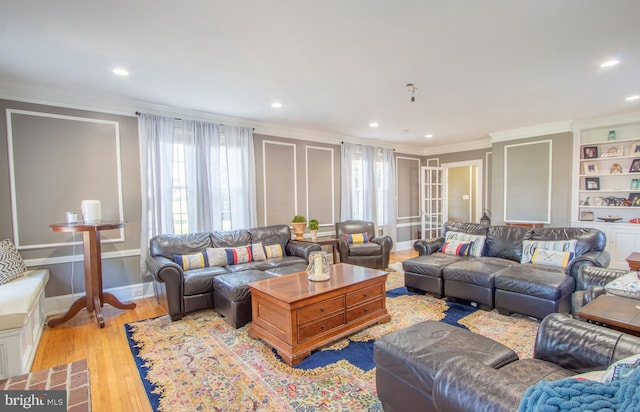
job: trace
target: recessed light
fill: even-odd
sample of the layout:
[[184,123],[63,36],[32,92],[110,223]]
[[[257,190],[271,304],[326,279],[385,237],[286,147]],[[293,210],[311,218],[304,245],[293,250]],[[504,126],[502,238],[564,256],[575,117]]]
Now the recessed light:
[[602,68],[606,68],[614,66],[618,64],[619,64],[619,60],[613,59],[605,61],[599,66]]
[[279,102],[275,102],[271,104],[271,107],[274,108],[282,108],[283,104]]
[[433,137],[433,134],[426,134],[425,137],[426,138],[428,139]]
[[112,72],[113,73],[119,76],[128,76],[129,74],[129,73],[126,69],[119,67],[117,67],[113,69]]
[[371,122],[369,125],[369,127],[374,128],[378,127],[380,125],[376,122]]
[[624,99],[627,101],[634,101],[640,99],[640,95],[632,95],[627,97]]

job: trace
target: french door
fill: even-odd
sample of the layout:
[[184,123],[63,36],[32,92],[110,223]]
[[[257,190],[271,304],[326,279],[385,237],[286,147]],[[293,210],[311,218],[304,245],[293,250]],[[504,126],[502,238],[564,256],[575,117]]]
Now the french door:
[[443,171],[442,167],[424,166],[421,169],[421,224],[423,237],[424,239],[440,237],[443,223]]

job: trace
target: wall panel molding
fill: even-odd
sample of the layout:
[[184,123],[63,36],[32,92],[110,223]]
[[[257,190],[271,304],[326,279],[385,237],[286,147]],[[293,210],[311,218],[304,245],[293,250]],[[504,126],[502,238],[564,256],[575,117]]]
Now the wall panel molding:
[[[269,182],[270,173],[275,174],[279,174],[279,178],[282,179],[280,183],[282,185],[281,189],[291,188],[293,200],[294,209],[286,219],[288,223],[293,216],[298,213],[298,187],[297,166],[297,144],[268,140],[263,140],[262,145],[262,151],[263,157],[262,161],[263,167],[263,207],[264,225],[267,226],[271,224],[275,224],[282,223],[282,219],[278,222],[270,223],[268,217],[270,208],[268,194],[273,192],[275,178],[274,181]],[[291,148],[291,159],[290,163],[281,157],[277,157],[278,164],[273,166],[281,166],[289,164],[288,177],[292,178],[293,182],[288,182],[284,179],[285,175],[284,171],[280,171],[270,168],[268,152],[268,146]],[[268,191],[266,188],[272,188]]]
[[[321,199],[313,199],[313,204],[316,205],[318,201],[322,202],[323,206],[331,210],[330,222],[323,222],[321,218],[318,225],[323,226],[329,226],[334,227],[336,218],[335,207],[335,176],[334,153],[334,149],[332,148],[309,145],[305,145],[305,176],[306,182],[305,186],[306,204],[306,214],[307,220],[314,218],[313,214],[310,210],[310,204],[312,204],[310,197],[310,192],[316,191],[314,185],[309,181],[318,177],[324,181],[329,179],[328,185],[330,190],[329,196],[320,194]],[[312,151],[328,152],[329,156],[328,171],[328,176],[322,173],[311,175],[309,165]],[[314,173],[318,173],[319,169],[313,168]]]

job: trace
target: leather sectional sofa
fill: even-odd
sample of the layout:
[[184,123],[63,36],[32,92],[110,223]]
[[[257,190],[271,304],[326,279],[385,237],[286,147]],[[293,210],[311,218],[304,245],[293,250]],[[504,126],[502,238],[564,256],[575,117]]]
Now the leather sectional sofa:
[[[540,319],[553,312],[571,312],[571,295],[575,289],[575,279],[582,266],[607,267],[611,256],[605,251],[606,239],[604,233],[596,229],[584,228],[554,228],[532,229],[526,227],[497,225],[488,227],[479,224],[446,222],[443,227],[442,237],[433,239],[419,240],[414,243],[414,250],[418,251],[419,256],[403,262],[406,286],[411,291],[421,290],[439,298],[445,297],[473,302],[483,309],[489,310],[495,307],[501,314],[520,313]],[[565,267],[536,263],[521,263],[524,249],[530,254],[537,249],[536,245],[560,244],[564,241],[571,242],[575,252]],[[459,238],[476,240],[480,246],[476,251],[479,256],[448,254],[440,251],[450,235]]]
[[[236,327],[240,327],[251,319],[250,298],[247,285],[252,281],[305,270],[310,252],[323,250],[319,245],[291,240],[291,232],[286,224],[244,230],[204,232],[181,235],[160,235],[150,239],[150,255],[146,259],[147,270],[154,278],[154,289],[158,302],[165,307],[172,320],[179,320],[188,312],[204,309],[214,308],[230,323]],[[208,250],[215,249],[222,251],[259,244],[281,250],[283,256],[266,258],[243,263],[214,265],[184,270],[182,266],[176,262],[176,256],[196,255]]]
[[[605,370],[613,363],[633,355],[640,353],[640,338],[600,326],[581,321],[562,314],[551,314],[542,321],[537,332],[533,358],[520,359],[516,356],[508,356],[511,349],[494,341],[491,347],[485,341],[489,339],[462,329],[448,334],[435,329],[438,322],[429,321],[406,328],[385,336],[376,342],[374,348],[374,359],[376,363],[376,383],[378,395],[386,412],[415,410],[456,412],[461,411],[516,411],[527,389],[540,381],[552,381],[571,377],[588,372]],[[480,357],[477,347],[488,351]],[[464,340],[459,340],[459,334],[467,332]],[[416,347],[426,348],[423,354]],[[495,354],[502,354],[501,359]]]

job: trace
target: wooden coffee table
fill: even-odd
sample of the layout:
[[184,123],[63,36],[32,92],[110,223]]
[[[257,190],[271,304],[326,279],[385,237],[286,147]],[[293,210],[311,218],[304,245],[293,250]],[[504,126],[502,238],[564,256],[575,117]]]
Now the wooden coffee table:
[[306,272],[300,272],[250,283],[252,306],[252,321],[248,332],[250,337],[260,339],[275,349],[285,362],[291,366],[298,364],[314,350],[376,323],[388,322],[391,318],[386,309],[385,283],[388,272],[342,263],[331,265],[331,279],[323,282],[313,282],[308,280]]
[[640,300],[611,295],[601,295],[578,310],[577,315],[582,318],[602,323],[610,326],[615,329],[631,334],[640,336],[640,310],[636,306],[640,306]]

